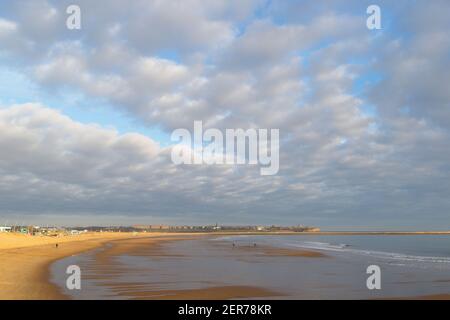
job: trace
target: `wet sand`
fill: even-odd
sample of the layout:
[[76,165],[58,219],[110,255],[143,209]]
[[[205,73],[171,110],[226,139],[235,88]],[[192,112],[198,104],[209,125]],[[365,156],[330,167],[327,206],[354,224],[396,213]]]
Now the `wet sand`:
[[143,292],[139,291],[133,293],[129,291],[128,294],[132,294],[137,299],[141,299],[148,300],[146,299],[169,300],[220,300],[235,299],[256,298],[264,298],[276,296],[280,296],[280,293],[255,286],[217,286],[205,288],[184,290],[164,290]]
[[[225,285],[219,277],[213,281],[204,281],[202,287],[192,288],[183,288],[184,275],[174,275],[167,278],[160,278],[147,281],[132,280],[133,276],[143,273],[147,275],[153,271],[147,264],[143,264],[138,267],[120,262],[125,256],[144,258],[149,256],[152,260],[165,258],[196,259],[188,250],[175,253],[167,249],[167,244],[174,241],[194,240],[193,236],[180,235],[176,236],[166,235],[165,236],[149,239],[129,239],[111,242],[100,250],[90,253],[87,260],[78,262],[84,273],[83,279],[96,285],[95,291],[100,289],[99,294],[103,300],[107,295],[114,299],[173,299],[177,300],[184,299],[227,299],[281,297],[282,293],[256,285],[244,285],[237,283]],[[320,258],[326,256],[318,252],[303,250],[275,248],[265,246],[232,248],[218,241],[217,246],[226,247],[226,251],[220,251],[230,258],[251,255],[270,257],[289,257]],[[75,299],[90,299],[96,295],[91,288],[88,294],[85,290],[80,296],[73,292]],[[210,235],[197,235],[197,239],[209,239]],[[55,281],[61,285],[62,279]]]
[[282,257],[298,257],[319,258],[329,257],[322,253],[317,251],[298,249],[280,248],[276,247],[264,246],[259,245],[257,246],[247,245],[249,246],[239,246],[234,248],[234,250],[247,251],[254,255],[259,255],[277,257],[277,256]]

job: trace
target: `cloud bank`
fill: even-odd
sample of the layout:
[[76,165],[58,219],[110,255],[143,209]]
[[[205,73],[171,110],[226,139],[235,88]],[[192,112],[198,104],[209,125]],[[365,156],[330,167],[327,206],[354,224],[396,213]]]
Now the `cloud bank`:
[[[171,146],[155,137],[130,130],[124,133],[113,128],[119,123],[97,124],[72,118],[59,111],[65,107],[53,101],[4,102],[0,111],[0,216],[5,219],[33,219],[39,216],[51,216],[63,223],[66,217],[78,216],[79,222],[118,217],[124,221],[179,221],[183,223],[257,223],[290,224],[299,223],[325,225],[441,227],[447,221],[450,208],[449,160],[450,122],[450,37],[447,32],[450,3],[436,0],[432,4],[380,1],[383,17],[383,30],[373,32],[365,27],[365,1],[305,2],[257,1],[143,1],[77,1],[82,11],[82,30],[67,30],[65,9],[71,1],[8,1],[0,4],[0,65],[22,75],[43,93],[61,98],[60,104],[66,103],[65,95],[80,94],[85,104],[95,104],[99,101],[141,126],[160,129],[167,134],[177,128],[192,128],[194,120],[202,121],[206,128],[280,128],[280,170],[278,176],[261,177],[256,166],[174,166],[170,159]],[[82,119],[89,119],[91,110],[85,108]]]

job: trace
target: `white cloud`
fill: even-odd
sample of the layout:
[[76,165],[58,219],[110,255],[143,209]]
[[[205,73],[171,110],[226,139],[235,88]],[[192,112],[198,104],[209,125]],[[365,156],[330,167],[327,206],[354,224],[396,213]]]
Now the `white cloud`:
[[1,19],[0,17],[0,35],[5,35],[3,34],[11,33],[17,31],[17,24],[11,21],[5,19]]
[[[124,6],[122,1],[79,1],[83,14],[83,32],[71,33],[64,26],[64,9],[68,1],[40,1],[36,5],[19,3],[0,12],[17,12],[0,19],[1,51],[45,91],[53,93],[63,88],[105,101],[142,123],[169,131],[175,128],[192,128],[193,120],[202,120],[206,127],[229,128],[279,128],[282,141],[280,149],[280,175],[269,178],[260,178],[257,168],[237,167],[178,167],[171,164],[169,149],[159,147],[152,139],[132,132],[120,135],[113,130],[79,123],[47,107],[31,104],[0,108],[0,146],[4,152],[0,160],[0,195],[5,211],[37,212],[124,213],[198,217],[212,219],[219,216],[250,221],[258,217],[284,219],[291,222],[304,217],[338,221],[341,215],[352,221],[390,221],[392,216],[419,219],[423,212],[433,212],[438,218],[450,208],[446,195],[450,191],[448,180],[449,100],[449,66],[450,38],[445,30],[448,6],[444,0],[439,6],[416,4],[404,14],[405,2],[382,2],[381,6],[398,19],[376,36],[365,28],[365,7],[358,2],[319,2],[327,6],[275,2],[267,6],[261,1],[135,1]],[[28,20],[33,11],[43,19]],[[374,73],[379,74],[379,82],[373,81]]]

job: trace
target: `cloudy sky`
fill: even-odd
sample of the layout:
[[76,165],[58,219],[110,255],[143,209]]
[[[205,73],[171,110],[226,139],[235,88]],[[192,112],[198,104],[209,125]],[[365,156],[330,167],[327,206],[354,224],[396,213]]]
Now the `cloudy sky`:
[[[195,224],[204,223],[249,224],[306,224],[329,228],[450,229],[450,1],[400,1],[179,0],[95,0],[5,0],[0,2],[0,223],[111,224],[158,223]],[[207,128],[280,128],[280,170],[276,176],[260,176],[258,166],[175,166],[171,160],[171,132],[178,128],[192,128],[194,120],[201,120]],[[382,30],[369,30],[366,26],[366,7],[374,3],[381,7]],[[68,30],[66,9],[72,3],[81,7],[82,30]]]

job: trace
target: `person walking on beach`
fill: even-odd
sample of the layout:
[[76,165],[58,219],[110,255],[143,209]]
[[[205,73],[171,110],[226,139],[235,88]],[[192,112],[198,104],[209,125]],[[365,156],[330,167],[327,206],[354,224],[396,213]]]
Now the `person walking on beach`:
[[58,248],[58,243],[57,244],[56,242],[55,247]]

